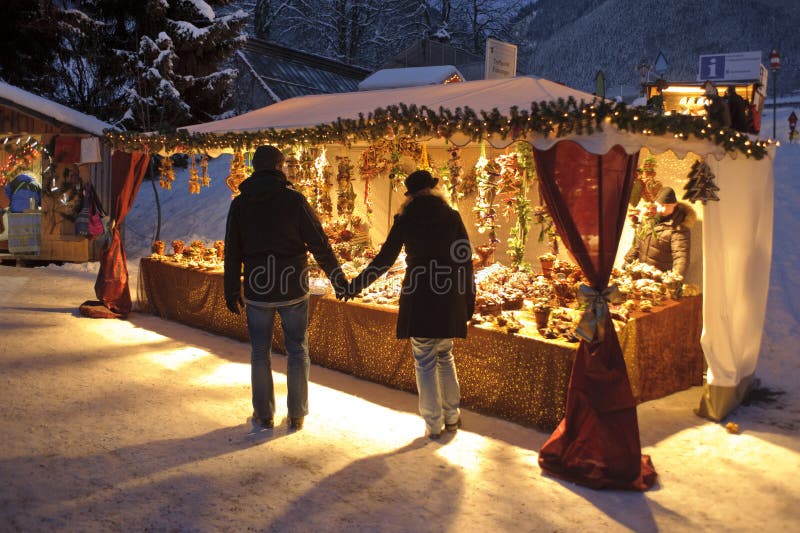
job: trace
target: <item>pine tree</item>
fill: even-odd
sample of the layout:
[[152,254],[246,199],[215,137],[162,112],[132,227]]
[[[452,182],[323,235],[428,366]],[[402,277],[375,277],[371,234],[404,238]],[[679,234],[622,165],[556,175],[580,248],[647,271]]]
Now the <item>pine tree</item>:
[[[229,2],[222,0],[205,2],[201,0],[144,0],[138,3],[125,0],[99,0],[105,13],[114,12],[114,7],[127,7],[126,16],[116,18],[114,37],[121,45],[118,52],[133,80],[126,91],[127,109],[124,114],[131,127],[139,129],[167,129],[193,122],[212,120],[223,114],[230,101],[232,84],[237,73],[233,68],[220,68],[245,40],[242,30],[247,15],[240,10],[218,18],[210,4],[221,5]],[[131,36],[136,36],[136,42],[131,42]]]

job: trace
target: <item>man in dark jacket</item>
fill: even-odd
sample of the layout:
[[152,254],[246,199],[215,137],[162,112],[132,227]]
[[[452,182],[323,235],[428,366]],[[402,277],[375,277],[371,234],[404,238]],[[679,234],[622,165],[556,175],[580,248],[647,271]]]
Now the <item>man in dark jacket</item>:
[[731,117],[731,124],[733,128],[739,131],[746,132],[748,129],[747,104],[741,96],[737,94],[735,86],[732,85],[727,87],[726,96]]
[[718,127],[730,128],[732,124],[730,110],[727,103],[718,93],[716,88],[711,83],[707,82],[705,86],[705,96],[708,102],[705,107],[709,121],[713,126]]
[[[252,344],[251,370],[253,421],[265,428],[273,427],[275,404],[270,357],[275,312],[280,313],[287,354],[288,421],[291,429],[301,429],[308,410],[308,376],[310,364],[307,333],[308,311],[308,282],[307,251],[311,251],[319,265],[331,281],[338,297],[342,296],[347,282],[318,219],[303,195],[292,188],[282,171],[285,155],[273,146],[261,146],[256,150],[252,162],[255,172],[239,186],[240,194],[233,200],[228,215],[225,245],[224,282],[226,305],[231,312],[237,314],[245,302],[249,336]],[[244,264],[244,301],[241,295],[242,264]]]
[[425,420],[429,437],[435,439],[440,437],[442,430],[455,431],[460,425],[460,391],[452,354],[452,337],[466,338],[467,324],[474,311],[475,293],[471,248],[465,227],[458,212],[450,208],[435,186],[438,181],[427,171],[419,170],[409,175],[405,182],[408,197],[394,223],[380,251],[369,265],[351,283],[347,290],[346,298],[356,295],[382,275],[393,265],[401,250],[405,246],[407,268],[399,301],[397,338],[410,338],[415,361],[420,413]]
[[635,260],[654,266],[663,271],[672,271],[684,278],[688,266],[690,250],[690,228],[695,218],[694,211],[687,205],[678,203],[673,189],[669,187],[664,187],[659,192],[655,201],[658,215],[652,227],[643,227],[636,235],[632,246],[625,256],[625,262],[629,263]]

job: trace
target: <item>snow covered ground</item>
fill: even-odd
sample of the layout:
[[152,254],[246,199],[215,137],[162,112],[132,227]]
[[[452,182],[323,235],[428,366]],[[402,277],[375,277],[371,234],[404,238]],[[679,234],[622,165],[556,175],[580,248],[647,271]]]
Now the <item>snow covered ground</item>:
[[[610,531],[788,530],[800,523],[800,487],[795,478],[800,466],[800,397],[794,388],[800,377],[798,306],[800,279],[800,179],[800,145],[784,144],[777,150],[774,252],[766,329],[757,374],[767,388],[784,391],[774,400],[740,407],[727,420],[739,423],[741,434],[729,434],[722,425],[694,416],[701,391],[698,387],[638,407],[643,451],[651,455],[659,474],[658,486],[644,494],[586,489],[543,476],[537,465],[537,452],[548,434],[466,411],[463,430],[437,443],[424,438],[415,396],[312,366],[311,411],[305,430],[292,434],[285,428],[285,357],[274,356],[279,427],[256,433],[249,423],[249,345],[135,312],[128,321],[90,320],[77,316],[77,305],[92,296],[96,264],[28,269],[0,267],[0,516],[0,530],[339,531]],[[161,234],[212,240],[221,237],[226,209],[216,208],[212,199],[227,189],[219,178],[199,198],[185,199],[184,186],[161,196],[171,210]],[[136,279],[136,256],[146,253],[152,236],[151,214],[137,201],[128,229],[132,279]],[[786,140],[786,118],[779,109],[779,136]]]

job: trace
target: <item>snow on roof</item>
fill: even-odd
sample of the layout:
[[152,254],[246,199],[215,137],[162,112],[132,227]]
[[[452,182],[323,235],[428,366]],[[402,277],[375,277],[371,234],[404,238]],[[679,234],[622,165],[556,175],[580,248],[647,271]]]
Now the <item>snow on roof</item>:
[[359,83],[358,87],[360,91],[388,89],[441,84],[456,74],[464,82],[464,77],[453,65],[441,65],[437,66],[413,67],[406,68],[384,69],[377,71]]
[[591,102],[594,97],[590,94],[544,79],[531,77],[518,77],[505,79],[487,80],[382,90],[312,95],[292,98],[231,118],[185,127],[189,132],[206,133],[249,132],[270,129],[307,128],[335,122],[338,118],[347,119],[358,119],[360,113],[365,115],[379,108],[401,104],[423,106],[436,110],[442,107],[455,111],[457,107],[469,107],[477,112],[484,111],[491,112],[495,107],[502,113],[508,113],[512,106],[529,110],[531,102],[552,101],[572,96],[579,101]]
[[111,125],[98,119],[29,92],[4,82],[0,81],[0,99],[5,99],[37,113],[45,115],[65,124],[98,136],[102,136],[105,129],[113,129]]

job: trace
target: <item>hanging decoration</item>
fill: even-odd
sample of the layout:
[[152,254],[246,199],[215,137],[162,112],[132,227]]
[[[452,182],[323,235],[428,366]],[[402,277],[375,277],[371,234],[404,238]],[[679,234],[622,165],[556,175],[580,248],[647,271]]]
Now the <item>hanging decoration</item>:
[[421,162],[422,154],[422,148],[419,142],[407,136],[396,136],[392,135],[391,139],[382,138],[373,143],[359,156],[359,173],[365,184],[364,203],[368,215],[372,213],[372,208],[370,196],[371,192],[371,186],[370,181],[382,174],[388,172],[391,185],[394,191],[398,190],[405,177],[400,161],[402,155],[410,157],[417,163]]
[[699,161],[695,161],[690,170],[688,175],[689,181],[684,187],[685,193],[681,199],[688,200],[693,203],[699,200],[705,205],[707,201],[720,201],[716,193],[719,189],[715,182],[715,176],[708,165],[704,162]]
[[302,149],[299,145],[291,149],[288,153],[285,160],[287,179],[294,184],[300,179],[300,164],[299,160]]
[[159,171],[160,177],[159,184],[163,189],[172,190],[172,184],[175,180],[175,175],[172,158],[171,156],[162,156],[159,166]]
[[516,217],[516,224],[511,228],[508,240],[508,253],[512,266],[520,270],[527,270],[524,258],[532,211],[527,195],[529,171],[532,167],[532,163],[526,159],[524,151],[528,143],[517,143],[517,150],[497,157],[496,161],[500,168],[498,187],[502,194],[502,200],[506,207],[505,214],[507,218]]
[[208,171],[209,158],[207,155],[203,155],[200,162],[201,170],[201,175],[200,177],[201,185],[205,187],[210,187],[210,177]]
[[337,174],[337,212],[340,217],[351,217],[355,208],[355,201],[356,195],[353,186],[351,172],[353,166],[348,156],[336,156],[338,173]]
[[262,144],[284,145],[305,144],[342,144],[348,147],[358,140],[373,143],[394,140],[386,138],[388,131],[398,139],[418,137],[437,137],[449,139],[458,133],[473,141],[495,137],[517,139],[539,136],[560,138],[571,135],[589,135],[609,127],[628,132],[650,136],[668,136],[681,141],[692,139],[708,140],[729,152],[739,152],[756,159],[763,159],[772,140],[751,141],[748,136],[730,128],[713,127],[706,118],[680,114],[664,115],[652,114],[641,108],[604,100],[578,101],[571,97],[549,102],[532,102],[528,110],[513,106],[505,116],[496,108],[490,111],[476,111],[468,107],[458,108],[454,111],[441,107],[438,111],[424,106],[399,104],[377,109],[356,119],[342,119],[308,128],[268,129],[254,132],[206,133],[191,133],[180,129],[176,133],[155,135],[131,132],[105,131],[105,141],[113,148],[129,151],[174,152],[179,149],[199,153],[226,149],[251,150]]
[[538,242],[548,242],[549,251],[546,255],[556,256],[559,252],[558,235],[553,221],[545,205],[536,205],[532,211],[532,217],[534,222],[539,225],[540,229],[538,237]]
[[496,236],[496,230],[500,227],[497,221],[497,215],[495,201],[498,190],[497,185],[499,173],[494,165],[486,158],[486,145],[484,141],[481,146],[481,152],[474,169],[476,179],[478,196],[474,210],[477,216],[476,226],[480,234],[488,233],[490,247],[495,248],[499,242]]
[[189,158],[190,162],[189,171],[189,194],[200,194],[201,184],[199,174],[197,168],[195,155],[190,153]]
[[333,212],[333,207],[330,193],[331,183],[331,166],[329,165],[325,148],[323,147],[314,161],[315,174],[313,207],[320,217],[324,219],[332,217]]
[[449,158],[446,164],[451,179],[452,187],[451,196],[454,200],[459,200],[474,193],[476,189],[474,174],[465,174],[461,159],[461,149],[453,144],[448,147]]
[[655,157],[647,157],[640,168],[637,169],[637,176],[634,180],[629,201],[630,206],[636,206],[641,199],[652,203],[655,199],[663,185],[656,177],[657,172],[656,167],[657,163]]
[[17,138],[15,142],[10,142],[7,136],[3,142],[3,150],[8,153],[7,162],[0,167],[0,186],[4,186],[8,182],[14,179],[20,172],[31,169],[33,162],[46,152],[43,146],[40,146],[38,140],[28,137],[26,141],[22,143],[22,137]]
[[298,154],[299,162],[299,178],[296,183],[298,190],[313,204],[315,201],[316,171],[314,164],[316,156],[310,147],[302,146]]
[[239,195],[239,185],[247,178],[245,161],[243,153],[240,151],[236,151],[231,159],[230,170],[229,176],[226,179],[226,183],[232,192],[232,199]]

